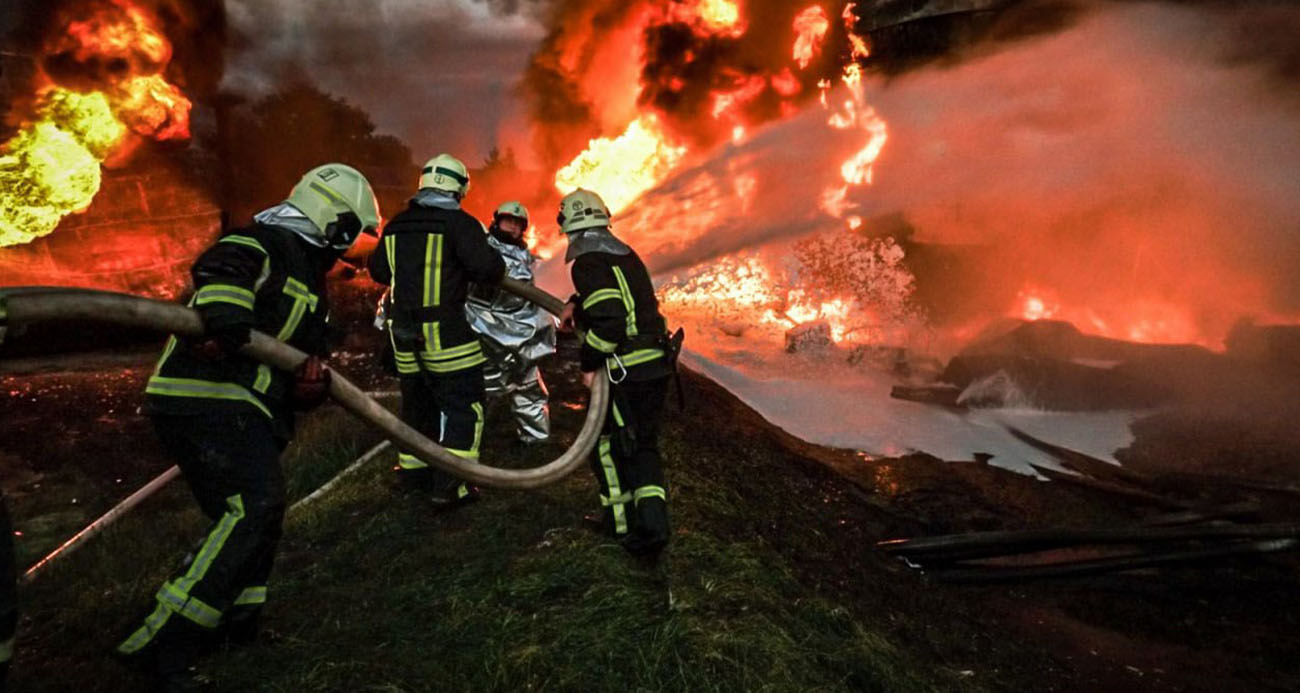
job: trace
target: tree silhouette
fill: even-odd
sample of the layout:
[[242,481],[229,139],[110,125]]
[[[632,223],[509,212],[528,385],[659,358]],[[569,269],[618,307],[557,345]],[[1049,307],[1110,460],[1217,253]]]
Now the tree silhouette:
[[332,96],[303,81],[249,104],[227,100],[219,108],[219,130],[216,148],[222,186],[221,201],[236,223],[244,223],[252,213],[283,199],[305,171],[322,163],[342,162],[360,169],[375,187],[386,215],[396,212],[398,187],[408,196],[416,170],[410,149],[395,136],[375,134],[375,125],[366,111],[338,97]]

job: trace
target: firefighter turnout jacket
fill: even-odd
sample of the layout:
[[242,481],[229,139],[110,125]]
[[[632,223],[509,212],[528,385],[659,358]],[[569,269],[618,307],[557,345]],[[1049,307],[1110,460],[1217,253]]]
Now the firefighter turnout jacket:
[[580,354],[580,365],[584,372],[594,371],[607,362],[611,377],[619,382],[624,378],[634,381],[652,380],[670,375],[671,369],[665,358],[664,343],[667,324],[658,309],[658,301],[647,269],[637,254],[629,249],[623,254],[596,251],[579,254],[572,264],[571,275],[577,294],[570,300],[577,304],[576,317],[585,334]]
[[399,375],[412,375],[424,372],[437,375],[453,373],[481,365],[485,360],[477,334],[470,328],[464,311],[469,283],[497,284],[507,272],[501,256],[489,246],[483,225],[449,198],[423,193],[386,225],[381,243],[369,263],[372,279],[390,287],[386,316]]
[[[261,223],[226,234],[198,258],[192,269],[195,291],[189,305],[201,314],[208,335],[254,328],[310,354],[325,356],[328,312],[324,274],[336,259],[333,252],[308,246],[287,229]],[[146,388],[149,414],[240,414],[252,411],[270,418],[277,437],[290,437],[293,424],[293,409],[289,400],[294,374],[276,369],[237,353],[218,360],[207,360],[192,352],[183,341],[172,335]]]

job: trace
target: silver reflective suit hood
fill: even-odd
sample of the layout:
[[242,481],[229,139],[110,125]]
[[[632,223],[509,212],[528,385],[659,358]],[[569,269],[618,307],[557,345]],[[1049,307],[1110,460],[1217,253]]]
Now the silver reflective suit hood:
[[328,246],[324,231],[318,228],[305,214],[289,203],[285,202],[261,211],[253,217],[256,222],[260,224],[279,227],[290,231],[301,237],[310,244],[317,247],[324,248]]
[[[546,389],[537,366],[539,359],[555,352],[556,335],[554,318],[539,306],[495,287],[473,285],[465,303],[466,317],[471,327],[481,335],[483,350],[488,359],[484,369],[488,392],[506,392],[515,417],[517,435],[523,442],[535,442],[547,439],[550,429]],[[501,255],[507,267],[507,276],[528,283],[533,283],[533,267],[536,260],[526,248],[513,245],[488,235],[488,244]]]
[[614,236],[608,228],[598,227],[576,231],[568,235],[568,247],[565,257],[566,263],[571,262],[581,255],[593,252],[602,252],[617,255],[626,255],[632,253],[631,248]]
[[415,204],[428,208],[447,209],[460,209],[461,205],[459,200],[447,193],[431,188],[421,188],[411,200]]

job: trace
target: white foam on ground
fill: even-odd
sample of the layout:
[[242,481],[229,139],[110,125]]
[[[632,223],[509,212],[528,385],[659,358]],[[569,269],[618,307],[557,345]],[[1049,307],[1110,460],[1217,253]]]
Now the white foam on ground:
[[[992,455],[991,465],[1028,475],[1036,475],[1029,462],[1058,470],[1063,469],[1051,457],[1014,438],[1003,426],[1014,426],[1042,440],[1118,464],[1113,453],[1133,443],[1130,423],[1142,413],[1134,411],[1088,412],[1053,412],[1029,409],[977,409],[963,412],[889,397],[892,386],[900,383],[887,374],[847,364],[844,352],[835,348],[823,353],[789,354],[783,351],[778,333],[752,328],[741,338],[727,337],[706,321],[685,320],[687,339],[682,361],[688,367],[724,387],[774,425],[809,443],[857,450],[872,456],[897,456],[911,452],[923,452],[945,460],[972,460],[977,452]],[[568,296],[572,289],[563,260],[551,260],[539,266],[537,285],[559,296]],[[680,315],[669,321],[679,325]]]
[[820,445],[858,450],[872,456],[892,457],[919,451],[947,460],[972,460],[977,453],[993,455],[990,464],[1023,474],[1036,475],[1029,462],[1060,470],[1052,458],[1014,438],[1003,426],[1014,426],[1040,439],[1115,463],[1113,452],[1132,443],[1130,425],[1139,413],[1130,411],[1076,413],[1029,410],[973,410],[965,412],[889,397],[894,378],[842,364],[828,355],[823,360],[803,355],[746,353],[738,360],[723,354],[711,357],[687,350],[682,363],[723,386],[774,425],[803,440]]

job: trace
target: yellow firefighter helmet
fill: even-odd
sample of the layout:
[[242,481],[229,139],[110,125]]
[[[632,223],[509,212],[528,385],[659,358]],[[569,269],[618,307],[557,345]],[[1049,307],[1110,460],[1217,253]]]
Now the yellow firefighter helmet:
[[[319,238],[308,239],[315,244],[341,250],[347,249],[364,229],[376,229],[380,223],[380,212],[373,189],[363,174],[351,166],[339,163],[331,163],[314,168],[307,172],[291,191],[286,201],[310,219],[320,232]],[[346,215],[355,216],[357,222],[341,218]]]
[[557,220],[562,232],[566,234],[590,228],[607,227],[611,226],[611,215],[608,208],[597,193],[579,188],[562,199]]
[[460,160],[448,154],[444,153],[429,160],[425,165],[420,176],[419,185],[421,189],[429,188],[449,193],[459,199],[463,198],[468,192],[470,187],[470,178],[467,168]]

